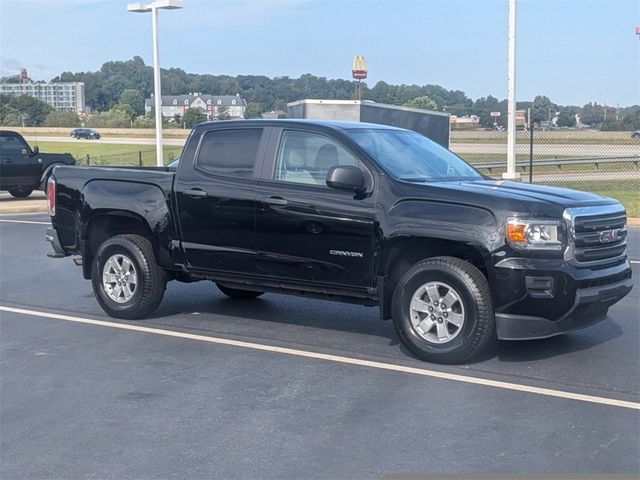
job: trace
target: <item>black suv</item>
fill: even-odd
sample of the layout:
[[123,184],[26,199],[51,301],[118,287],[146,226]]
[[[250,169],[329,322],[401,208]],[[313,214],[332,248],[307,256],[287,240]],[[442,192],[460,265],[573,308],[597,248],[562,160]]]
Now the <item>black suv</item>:
[[21,135],[15,131],[0,130],[0,190],[8,190],[11,195],[17,198],[27,198],[35,189],[44,190],[48,179],[55,165],[75,165],[75,160],[69,153],[59,154],[40,152],[37,146],[32,149]]
[[90,139],[88,140],[96,139],[100,139],[100,133],[95,130],[87,128],[79,128],[71,131],[70,136],[76,139]]

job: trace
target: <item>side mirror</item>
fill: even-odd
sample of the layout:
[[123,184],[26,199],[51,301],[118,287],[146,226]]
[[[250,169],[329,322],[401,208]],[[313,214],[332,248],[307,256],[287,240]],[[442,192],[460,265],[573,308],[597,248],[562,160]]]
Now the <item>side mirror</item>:
[[358,167],[352,166],[345,166],[338,165],[331,167],[327,175],[326,184],[331,188],[352,191],[357,193],[361,193],[365,191],[364,176],[362,172]]
[[39,148],[38,146],[34,146],[33,149],[33,155],[35,155],[39,154]]

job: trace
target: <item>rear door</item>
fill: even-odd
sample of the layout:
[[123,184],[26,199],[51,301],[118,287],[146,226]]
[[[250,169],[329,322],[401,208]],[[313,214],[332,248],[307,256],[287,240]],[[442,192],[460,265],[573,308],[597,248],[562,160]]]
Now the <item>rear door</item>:
[[[282,280],[296,282],[305,281],[334,286],[369,287],[373,265],[373,236],[375,216],[373,175],[357,156],[340,142],[323,133],[298,129],[274,129],[272,140],[276,145],[274,158],[265,162],[265,170],[257,192],[256,234],[258,255],[256,259],[256,273]],[[370,184],[370,194],[358,196],[351,192],[332,189],[325,184],[327,172],[334,165],[352,165],[361,167]]]
[[[198,144],[193,155],[186,155],[179,165],[174,188],[183,248],[188,265],[194,270],[211,271],[224,271],[234,273],[253,273],[255,269],[255,194],[260,169],[268,134],[268,127],[242,126],[234,126],[204,130],[198,133],[200,139],[192,140]],[[184,160],[193,157],[193,163]]]

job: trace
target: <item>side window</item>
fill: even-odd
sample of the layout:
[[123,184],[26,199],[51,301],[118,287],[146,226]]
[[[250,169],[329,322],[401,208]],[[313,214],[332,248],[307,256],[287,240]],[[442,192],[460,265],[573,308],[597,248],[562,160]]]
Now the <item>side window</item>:
[[307,132],[291,131],[285,131],[282,136],[275,171],[275,180],[297,183],[320,185],[324,186],[327,174],[330,168],[335,165],[348,165],[362,167],[359,160],[338,143],[326,136]]
[[219,130],[206,133],[201,143],[196,160],[196,167],[210,174],[252,178],[263,129],[239,129],[237,130]]
[[19,137],[11,135],[6,136],[0,136],[0,152],[15,154],[18,153],[22,153],[28,151],[27,146]]

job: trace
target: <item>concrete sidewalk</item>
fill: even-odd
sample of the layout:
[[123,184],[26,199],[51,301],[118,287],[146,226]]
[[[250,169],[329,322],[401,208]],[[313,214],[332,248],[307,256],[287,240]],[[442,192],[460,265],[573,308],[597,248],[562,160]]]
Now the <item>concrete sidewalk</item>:
[[0,214],[34,213],[47,213],[47,204],[44,192],[38,191],[34,191],[28,198],[22,199],[17,199],[13,197],[7,192],[0,192]]

